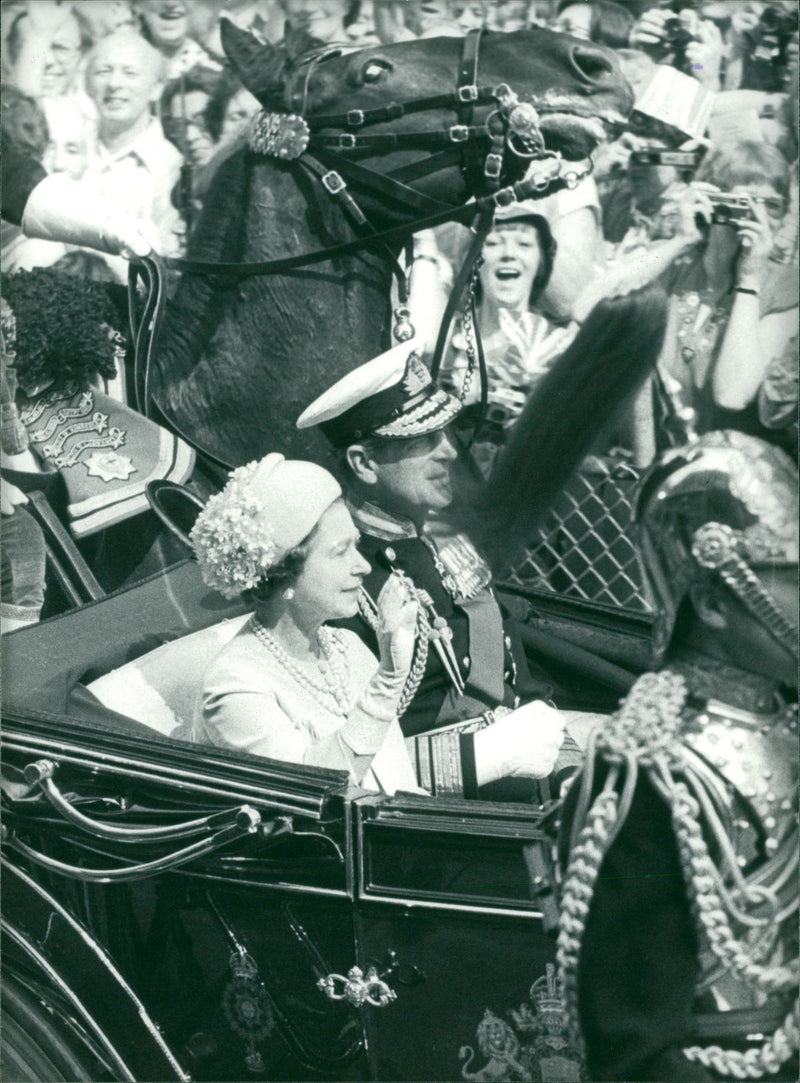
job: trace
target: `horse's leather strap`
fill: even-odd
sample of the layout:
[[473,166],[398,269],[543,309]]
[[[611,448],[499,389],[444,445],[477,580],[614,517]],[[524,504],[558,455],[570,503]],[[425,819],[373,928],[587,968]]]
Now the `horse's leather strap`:
[[[303,154],[297,163],[309,170],[317,176],[330,196],[341,204],[344,210],[350,217],[356,230],[361,236],[374,235],[375,231],[372,224],[349,192],[345,183],[337,172],[330,170],[319,161],[309,154]],[[382,248],[396,278],[401,299],[406,301],[408,293],[406,276],[394,253],[387,245],[383,243]]]
[[432,378],[435,382],[438,375],[447,339],[449,329],[457,307],[460,303],[474,265],[493,222],[493,214],[483,210],[474,229],[474,234],[463,263],[454,283],[442,318],[430,369]]
[[[395,102],[370,110],[355,109],[339,114],[304,116],[309,128],[313,133],[326,128],[345,127],[349,130],[375,123],[389,122],[414,113],[442,108],[459,110],[467,102],[471,105],[490,104],[498,100],[494,87],[487,87],[476,88],[475,94],[466,99],[456,91],[429,97],[416,99],[406,102]],[[474,86],[474,80],[470,78],[469,83]],[[460,82],[459,86],[467,85]]]
[[309,146],[330,148],[340,151],[380,151],[387,153],[397,150],[408,149],[416,150],[437,149],[451,145],[464,145],[470,142],[487,137],[485,125],[463,125],[459,124],[442,131],[424,132],[415,131],[396,133],[384,133],[368,135],[346,133],[327,135],[313,134],[309,140]]
[[[402,206],[409,206],[423,213],[437,213],[448,208],[448,204],[412,189],[394,176],[377,173],[332,151],[324,151],[319,157],[345,176],[352,179],[365,189],[375,191]],[[305,155],[298,159],[302,162]]]
[[433,174],[458,163],[462,155],[462,149],[460,145],[451,145],[449,148],[427,157],[390,171],[387,175],[396,180],[403,182],[413,181]]
[[[461,60],[458,75],[458,92],[462,99],[458,114],[459,124],[468,127],[474,123],[474,102],[469,100],[468,90],[477,84],[479,49],[484,31],[479,27],[468,32],[464,39]],[[482,164],[477,145],[470,140],[462,148],[465,174],[471,174],[478,184],[482,173]]]
[[[415,232],[451,221],[460,221],[467,225],[478,211],[493,211],[497,208],[541,194],[533,183],[523,180],[484,197],[472,198],[463,204],[435,213],[424,219],[407,222],[380,232],[300,255],[280,259],[252,262],[221,262],[173,258],[163,258],[160,263],[168,269],[188,273],[226,278],[233,281],[255,275],[285,273],[321,262],[357,253],[361,248],[406,240],[409,231]],[[556,177],[547,186],[548,194],[566,187],[566,181]]]

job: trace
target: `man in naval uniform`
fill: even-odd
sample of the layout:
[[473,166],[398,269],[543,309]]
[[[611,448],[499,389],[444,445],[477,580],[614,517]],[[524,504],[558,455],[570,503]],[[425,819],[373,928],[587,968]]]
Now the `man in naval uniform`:
[[797,1079],[798,1013],[797,644],[798,477],[791,460],[775,447],[738,432],[711,432],[663,455],[641,481],[636,512],[642,561],[663,619],[663,669],[640,678],[619,713],[590,741],[585,769],[571,784],[562,821],[562,855],[567,867],[562,893],[559,956],[564,988],[582,1033],[591,1079],[680,1081],[743,1078]]
[[[549,686],[531,678],[513,622],[507,621],[493,592],[490,570],[466,534],[448,525],[445,515],[453,502],[453,468],[459,455],[447,429],[462,407],[460,401],[437,387],[421,358],[416,340],[402,343],[345,376],[307,408],[296,423],[301,430],[318,424],[339,456],[351,511],[362,536],[359,548],[373,569],[363,585],[374,599],[393,569],[404,573],[415,586],[423,617],[412,675],[415,686],[399,722],[409,738],[515,706],[521,701],[549,697]],[[550,780],[557,785],[581,761],[577,746],[567,734]],[[363,613],[359,632],[370,643],[369,613]],[[519,794],[512,794],[505,779],[503,796],[530,797],[521,779]],[[468,762],[465,792],[470,791]]]

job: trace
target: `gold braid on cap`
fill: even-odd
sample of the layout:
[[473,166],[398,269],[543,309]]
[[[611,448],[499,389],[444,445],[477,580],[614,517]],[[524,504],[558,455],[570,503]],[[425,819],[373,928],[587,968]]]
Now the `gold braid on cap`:
[[[798,959],[781,966],[763,963],[764,947],[751,938],[757,930],[767,933],[790,913],[777,894],[797,859],[796,844],[788,847],[785,859],[771,867],[769,876],[744,877],[737,856],[714,807],[713,779],[702,761],[688,751],[679,739],[687,692],[683,677],[668,670],[641,676],[610,723],[592,733],[589,741],[570,838],[570,855],[563,885],[557,959],[567,1007],[578,1023],[579,958],[599,868],[628,815],[640,768],[670,809],[680,861],[699,937],[725,970],[761,993],[786,993],[798,987]],[[729,1076],[754,1079],[777,1071],[798,1049],[798,1002],[763,1045],[744,1052],[713,1046],[684,1048],[684,1055]],[[597,759],[608,764],[608,773],[599,795],[591,799]],[[739,940],[733,932],[732,921],[752,935]],[[719,859],[715,864],[706,839],[709,835]]]

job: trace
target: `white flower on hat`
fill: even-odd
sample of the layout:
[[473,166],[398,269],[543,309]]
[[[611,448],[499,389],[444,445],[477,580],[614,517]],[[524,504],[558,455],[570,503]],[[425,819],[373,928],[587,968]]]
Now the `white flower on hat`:
[[260,464],[258,460],[233,470],[223,491],[209,498],[190,533],[204,583],[227,598],[234,598],[245,590],[254,588],[263,577],[266,571],[276,563],[278,552],[272,526],[268,523],[264,506],[252,491],[253,481]]

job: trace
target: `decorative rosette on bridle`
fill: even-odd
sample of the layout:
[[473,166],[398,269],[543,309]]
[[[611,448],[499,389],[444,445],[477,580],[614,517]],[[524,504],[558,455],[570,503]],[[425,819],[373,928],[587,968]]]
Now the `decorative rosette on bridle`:
[[[728,1077],[757,1078],[776,1072],[799,1049],[798,1001],[786,1013],[786,1001],[798,986],[798,959],[788,957],[779,943],[780,931],[796,911],[797,828],[791,820],[771,855],[753,869],[743,868],[719,804],[720,774],[692,748],[691,730],[698,720],[687,706],[687,689],[684,678],[668,669],[639,678],[618,712],[590,737],[585,767],[575,784],[579,787],[569,841],[569,857],[562,890],[558,961],[566,1002],[574,1020],[578,1019],[579,964],[582,943],[601,866],[629,814],[637,782],[643,774],[669,808],[685,884],[697,928],[698,940],[714,971],[727,973],[754,992],[758,1001],[776,996],[786,1014],[781,1024],[761,1045],[743,1051],[723,1049],[716,1045],[683,1049],[686,1056]],[[597,771],[607,767],[602,785],[597,785]]]
[[254,461],[233,471],[223,491],[210,497],[190,533],[204,583],[227,598],[234,598],[245,590],[254,588],[276,561],[278,551],[274,538],[274,530],[266,520],[264,507],[253,491],[253,480],[261,461]]

